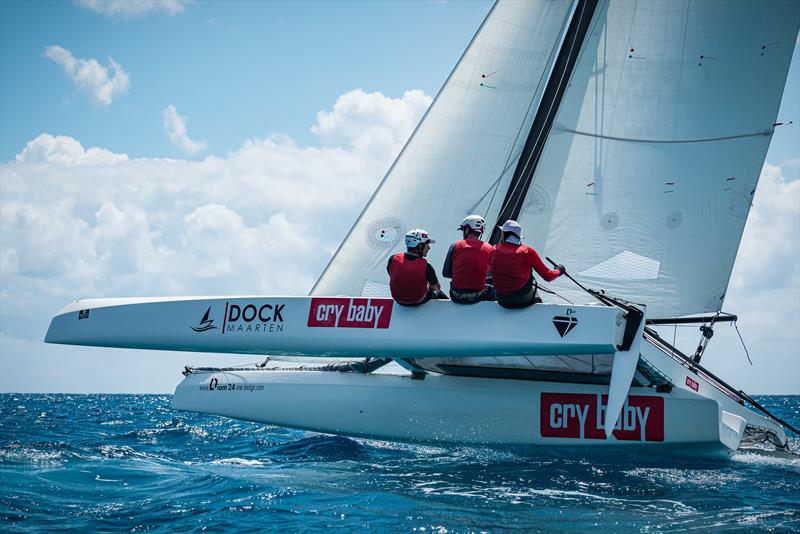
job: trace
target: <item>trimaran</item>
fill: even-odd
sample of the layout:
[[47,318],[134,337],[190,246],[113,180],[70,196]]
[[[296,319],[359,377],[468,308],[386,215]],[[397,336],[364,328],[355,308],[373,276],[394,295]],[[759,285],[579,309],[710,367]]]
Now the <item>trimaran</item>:
[[[492,8],[428,110],[307,298],[268,296],[95,299],[73,301],[52,320],[46,342],[111,347],[337,358],[327,365],[295,367],[272,363],[240,368],[188,369],[172,400],[177,409],[341,435],[405,441],[568,446],[631,446],[723,451],[761,440],[786,449],[785,427],[792,428],[699,364],[714,323],[733,318],[719,311],[772,133],[800,23],[800,2],[685,0],[500,0]],[[388,296],[386,258],[401,249],[405,230],[419,225],[440,238],[452,235],[458,220],[476,212],[490,222],[516,219],[526,228],[526,241],[569,266],[570,279],[553,282],[544,302],[523,310],[505,310],[490,301],[467,306],[436,300],[415,309],[398,306]],[[660,337],[653,326],[685,322],[701,323],[706,336],[696,354],[688,356]],[[403,372],[375,371],[389,361],[401,364]],[[440,267],[446,245],[429,258]]]

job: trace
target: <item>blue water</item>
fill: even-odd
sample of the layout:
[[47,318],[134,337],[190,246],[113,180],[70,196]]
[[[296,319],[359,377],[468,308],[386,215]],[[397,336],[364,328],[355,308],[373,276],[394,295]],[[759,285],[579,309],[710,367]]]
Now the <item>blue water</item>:
[[[459,532],[515,530],[520,531],[584,531],[595,528],[613,531],[662,531],[723,527],[730,529],[800,531],[800,456],[793,459],[743,453],[716,459],[671,458],[625,452],[601,453],[437,447],[348,439],[172,411],[169,396],[131,395],[41,395],[3,394],[0,403],[0,531],[33,531],[75,529],[82,531],[238,531],[242,530],[311,531],[332,527],[348,531]],[[760,401],[789,421],[800,422],[800,397],[760,397]]]

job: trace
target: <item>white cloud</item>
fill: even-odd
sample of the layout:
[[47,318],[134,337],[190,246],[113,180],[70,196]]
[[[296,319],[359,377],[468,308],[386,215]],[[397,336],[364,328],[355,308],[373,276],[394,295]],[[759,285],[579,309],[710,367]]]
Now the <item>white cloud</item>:
[[800,276],[800,199],[800,180],[787,180],[777,166],[765,162],[743,236],[732,277],[731,289],[757,291],[769,288],[791,288],[791,282]]
[[164,129],[170,138],[173,144],[188,154],[194,154],[206,148],[207,144],[205,141],[196,141],[191,139],[188,135],[186,117],[179,115],[175,107],[171,103],[162,112]]
[[411,131],[432,101],[431,97],[418,90],[406,91],[400,99],[388,98],[379,92],[365,93],[361,88],[339,96],[332,111],[320,111],[317,115],[317,123],[311,128],[312,132],[320,136],[327,146],[352,147],[364,150],[381,147],[385,147],[395,152],[404,144],[406,137],[403,133]]
[[[306,294],[408,136],[423,110],[398,106],[403,100],[384,97],[382,102],[360,92],[373,101],[374,125],[360,105],[352,108],[366,129],[396,127],[374,143],[355,143],[342,146],[299,146],[289,137],[277,135],[263,139],[252,139],[223,157],[208,156],[200,160],[132,158],[100,148],[84,148],[77,139],[43,134],[28,143],[15,159],[0,166],[0,346],[4,369],[21,372],[31,355],[20,351],[41,339],[51,316],[72,299],[95,296],[226,294]],[[71,360],[75,372],[69,380],[86,380],[87,390],[130,390],[123,382],[103,381],[101,386],[88,382],[94,374]],[[62,347],[37,344],[38,351],[61,355]],[[348,112],[339,110],[340,124],[349,123]],[[172,368],[168,377],[159,383],[175,382]],[[75,383],[45,389],[72,389]],[[326,136],[337,136],[335,128],[327,127]],[[179,361],[194,361],[195,355],[184,355]],[[0,387],[15,387],[5,381]],[[396,112],[402,119],[390,118]]]
[[110,151],[98,148],[92,148],[85,150],[77,140],[67,136],[55,136],[48,134],[42,134],[33,140],[28,142],[22,152],[16,156],[16,161],[31,163],[51,163],[68,167],[80,165],[111,165],[128,159],[127,154],[117,154]]
[[87,91],[94,102],[104,106],[110,105],[114,99],[126,93],[131,85],[129,74],[124,71],[121,66],[110,57],[108,66],[104,67],[95,59],[83,59],[75,58],[69,50],[57,45],[45,48],[43,55],[63,68],[64,72],[72,79],[76,86]]
[[191,0],[76,0],[77,5],[107,16],[121,18],[142,17],[154,12],[162,12],[170,15],[174,15],[185,11],[187,5],[191,3]]

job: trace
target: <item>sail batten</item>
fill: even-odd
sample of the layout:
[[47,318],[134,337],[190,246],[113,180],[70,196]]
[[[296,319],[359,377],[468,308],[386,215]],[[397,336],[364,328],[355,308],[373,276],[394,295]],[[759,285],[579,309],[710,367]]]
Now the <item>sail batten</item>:
[[678,139],[664,139],[632,138],[620,137],[577,130],[555,125],[554,130],[573,134],[583,136],[616,141],[620,141],[636,143],[670,144],[689,143],[702,143],[754,137],[770,137],[774,134],[774,129],[760,130],[760,131],[722,136],[702,138]]

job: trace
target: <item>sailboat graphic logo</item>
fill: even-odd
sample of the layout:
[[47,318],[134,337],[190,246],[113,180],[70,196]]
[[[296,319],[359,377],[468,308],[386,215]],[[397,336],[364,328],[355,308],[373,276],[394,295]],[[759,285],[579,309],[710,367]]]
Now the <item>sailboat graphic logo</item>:
[[206,311],[201,320],[199,325],[195,327],[191,327],[192,330],[196,332],[204,332],[218,327],[213,324],[213,319],[209,319],[210,311],[210,306]]
[[561,338],[565,336],[576,327],[578,323],[578,319],[573,316],[555,316],[553,319],[553,323]]

